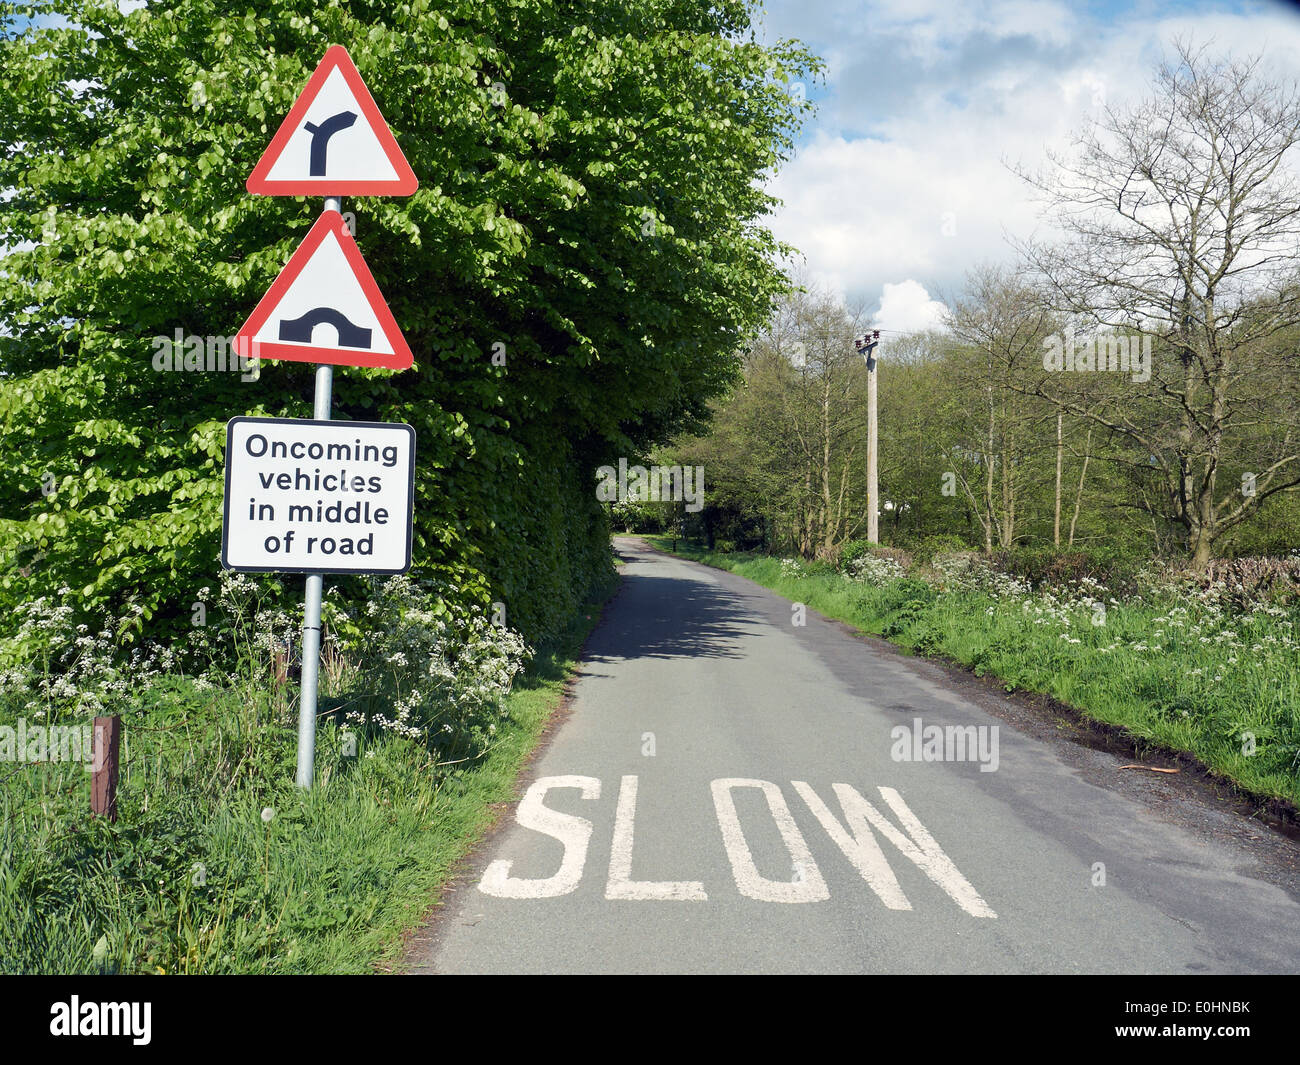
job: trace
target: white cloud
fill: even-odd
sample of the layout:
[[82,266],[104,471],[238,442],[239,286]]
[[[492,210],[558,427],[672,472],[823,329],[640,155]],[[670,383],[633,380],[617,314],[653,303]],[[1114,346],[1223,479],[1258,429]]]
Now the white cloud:
[[1035,226],[1036,214],[1021,192],[1021,182],[994,156],[969,153],[955,138],[925,137],[914,143],[854,140],[822,135],[797,155],[769,188],[786,203],[771,222],[775,233],[805,253],[810,271],[835,290],[874,302],[881,297],[883,286],[911,281],[933,292],[958,286],[966,269],[978,261],[1005,255],[1004,231],[1026,236]]
[[872,327],[899,333],[941,328],[945,306],[942,302],[932,299],[923,285],[911,279],[898,283],[884,283],[880,304],[880,309],[873,318]]
[[1233,10],[1191,12],[1149,3],[1092,16],[1055,2],[891,0],[868,4],[832,0],[812,6],[801,0],[768,0],[767,37],[798,36],[828,59],[827,89],[803,144],[767,188],[785,202],[770,222],[776,235],[805,253],[809,274],[850,298],[876,305],[891,285],[895,300],[926,300],[958,290],[967,271],[983,262],[1010,260],[1008,240],[1047,232],[1030,189],[1008,168],[1010,163],[1036,168],[1045,162],[1045,148],[1067,148],[1071,134],[1106,105],[1124,107],[1147,95],[1154,68],[1180,33],[1211,44],[1211,51],[1242,56],[1263,51],[1274,68],[1293,77],[1300,68],[1300,18],[1279,7],[1251,6]]

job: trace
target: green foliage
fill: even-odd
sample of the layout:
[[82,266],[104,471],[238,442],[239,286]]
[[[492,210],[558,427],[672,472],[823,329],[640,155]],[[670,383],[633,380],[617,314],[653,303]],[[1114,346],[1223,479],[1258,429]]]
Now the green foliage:
[[914,564],[923,565],[931,563],[937,555],[941,554],[967,551],[971,550],[971,546],[958,536],[950,534],[938,534],[921,538],[911,549]]
[[937,597],[936,590],[925,581],[913,578],[902,578],[884,587],[878,608],[883,616],[880,628],[881,635],[888,637],[899,636],[927,615],[928,609]]
[[627,532],[660,532],[670,528],[676,519],[676,510],[681,508],[671,501],[624,499],[611,504],[611,524],[617,529]]
[[1147,561],[1146,554],[1111,546],[1059,550],[1049,547],[1017,548],[995,552],[991,560],[997,568],[1005,572],[1028,580],[1034,584],[1062,584],[1089,578],[1123,591],[1133,588],[1138,574]]
[[[293,787],[296,699],[274,667],[282,624],[244,577],[230,591],[232,614],[221,634],[238,649],[232,668],[198,677],[170,673],[141,676],[148,698],[128,700],[106,686],[102,710],[123,716],[122,772],[117,823],[89,816],[90,775],[78,761],[6,761],[0,794],[0,973],[125,973],[369,972],[378,957],[401,950],[401,933],[420,918],[458,860],[492,819],[493,805],[510,797],[517,774],[560,695],[574,659],[599,610],[590,606],[517,677],[508,636],[450,639],[437,629],[439,600],[401,580],[381,588],[367,630],[390,677],[383,686],[387,705],[366,704],[367,727],[341,729],[326,717],[317,736],[317,785],[309,792]],[[86,719],[77,703],[46,698],[60,678],[42,673],[24,687],[0,683],[0,725],[73,723]],[[324,659],[324,703],[338,706],[341,719],[360,705],[352,700],[359,648],[341,641]],[[430,670],[425,661],[402,663],[392,657],[402,648],[427,651],[443,683],[403,719],[400,703]]]
[[179,633],[217,564],[225,420],[234,415],[310,416],[312,367],[291,362],[266,366],[255,383],[228,372],[155,372],[152,337],[233,335],[320,211],[315,201],[247,196],[243,181],[328,44],[346,45],[422,183],[412,198],[349,200],[362,250],[417,358],[412,372],[344,370],[335,375],[336,418],[409,421],[417,431],[415,559],[419,575],[508,606],[512,625],[534,641],[555,631],[610,569],[606,523],[591,487],[591,470],[612,455],[634,453],[695,422],[736,375],[736,352],[763,321],[784,280],[771,262],[780,248],[760,222],[771,204],[758,179],[784,157],[804,106],[784,85],[810,70],[810,56],[792,43],[763,48],[748,34],[751,4],[737,0],[704,6],[661,0],[581,6],[544,0],[463,0],[333,5],[277,0],[255,5],[199,0],[121,10],[115,0],[0,3],[0,187],[7,190],[0,226],[0,433],[10,460],[0,466],[0,633],[16,601],[68,586],[79,616],[92,617],[134,598],[149,631]]
[[418,587],[408,577],[392,577],[375,585],[366,601],[360,639],[349,648],[346,643],[327,649],[326,666],[334,670],[333,685],[338,693],[336,712],[346,725],[373,734],[382,730],[422,741],[451,756],[475,755],[490,744],[499,724],[500,700],[524,665],[527,649],[517,634],[494,624],[480,608],[452,612],[436,589]]
[[844,543],[841,548],[839,558],[840,568],[847,571],[851,569],[854,563],[860,559],[871,554],[872,550],[880,545],[867,540],[855,539]]

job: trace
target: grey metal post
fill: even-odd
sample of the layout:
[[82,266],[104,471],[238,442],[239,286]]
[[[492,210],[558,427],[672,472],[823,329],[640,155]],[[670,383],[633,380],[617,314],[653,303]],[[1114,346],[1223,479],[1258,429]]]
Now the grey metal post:
[[[298,739],[296,783],[303,788],[310,788],[314,780],[314,759],[321,638],[321,615],[323,575],[318,573],[306,576]],[[322,364],[316,368],[313,416],[315,420],[329,420],[332,394],[333,366]],[[325,210],[341,211],[341,197],[326,197]]]

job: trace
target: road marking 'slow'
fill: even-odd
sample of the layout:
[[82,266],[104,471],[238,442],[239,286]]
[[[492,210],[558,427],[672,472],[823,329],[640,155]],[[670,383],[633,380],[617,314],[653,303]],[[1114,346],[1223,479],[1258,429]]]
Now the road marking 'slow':
[[[761,901],[791,903],[823,901],[831,897],[828,888],[778,786],[768,781],[743,778],[723,778],[712,782],[711,786],[717,817],[737,888],[743,896]],[[763,877],[756,865],[740,824],[731,791],[738,788],[755,788],[761,790],[798,875],[790,881],[776,881]]]
[[[736,889],[745,897],[765,902],[800,903],[823,901],[830,897],[829,889],[778,785],[752,778],[720,778],[709,785]],[[879,786],[878,791],[902,828],[891,823],[880,810],[847,783],[832,784],[844,816],[842,821],[805,781],[792,781],[792,785],[831,839],[889,910],[912,909],[873,832],[880,834],[970,916],[996,919],[997,915],[962,874],[894,788]],[[516,812],[517,824],[558,840],[565,849],[557,872],[546,878],[511,877],[512,860],[497,859],[488,866],[478,886],[484,894],[511,899],[555,898],[574,892],[583,877],[593,826],[590,820],[550,809],[544,802],[549,789],[578,788],[584,801],[600,798],[601,781],[594,777],[570,775],[540,778],[529,787]],[[631,879],[638,777],[625,774],[620,783],[605,896],[609,900],[652,901],[705,901],[708,897],[701,881],[647,881]],[[768,879],[759,870],[739,820],[732,792],[745,787],[761,792],[796,873],[790,881]]]
[[598,778],[571,775],[540,778],[531,785],[517,807],[516,821],[522,826],[553,837],[564,845],[564,853],[559,870],[549,878],[514,878],[509,875],[512,864],[509,860],[495,860],[485,871],[479,886],[484,893],[500,897],[523,899],[550,898],[566,895],[577,887],[582,875],[593,825],[586,819],[552,810],[544,805],[545,793],[552,788],[579,788],[584,799],[593,800],[599,798],[601,783]]

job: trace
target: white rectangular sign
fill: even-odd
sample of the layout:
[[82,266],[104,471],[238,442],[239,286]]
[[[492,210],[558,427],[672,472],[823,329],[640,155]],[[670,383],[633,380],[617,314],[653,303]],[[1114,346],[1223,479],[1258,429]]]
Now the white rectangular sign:
[[228,421],[222,552],[222,567],[239,571],[305,573],[402,573],[411,565],[415,430],[408,424],[237,417]]

